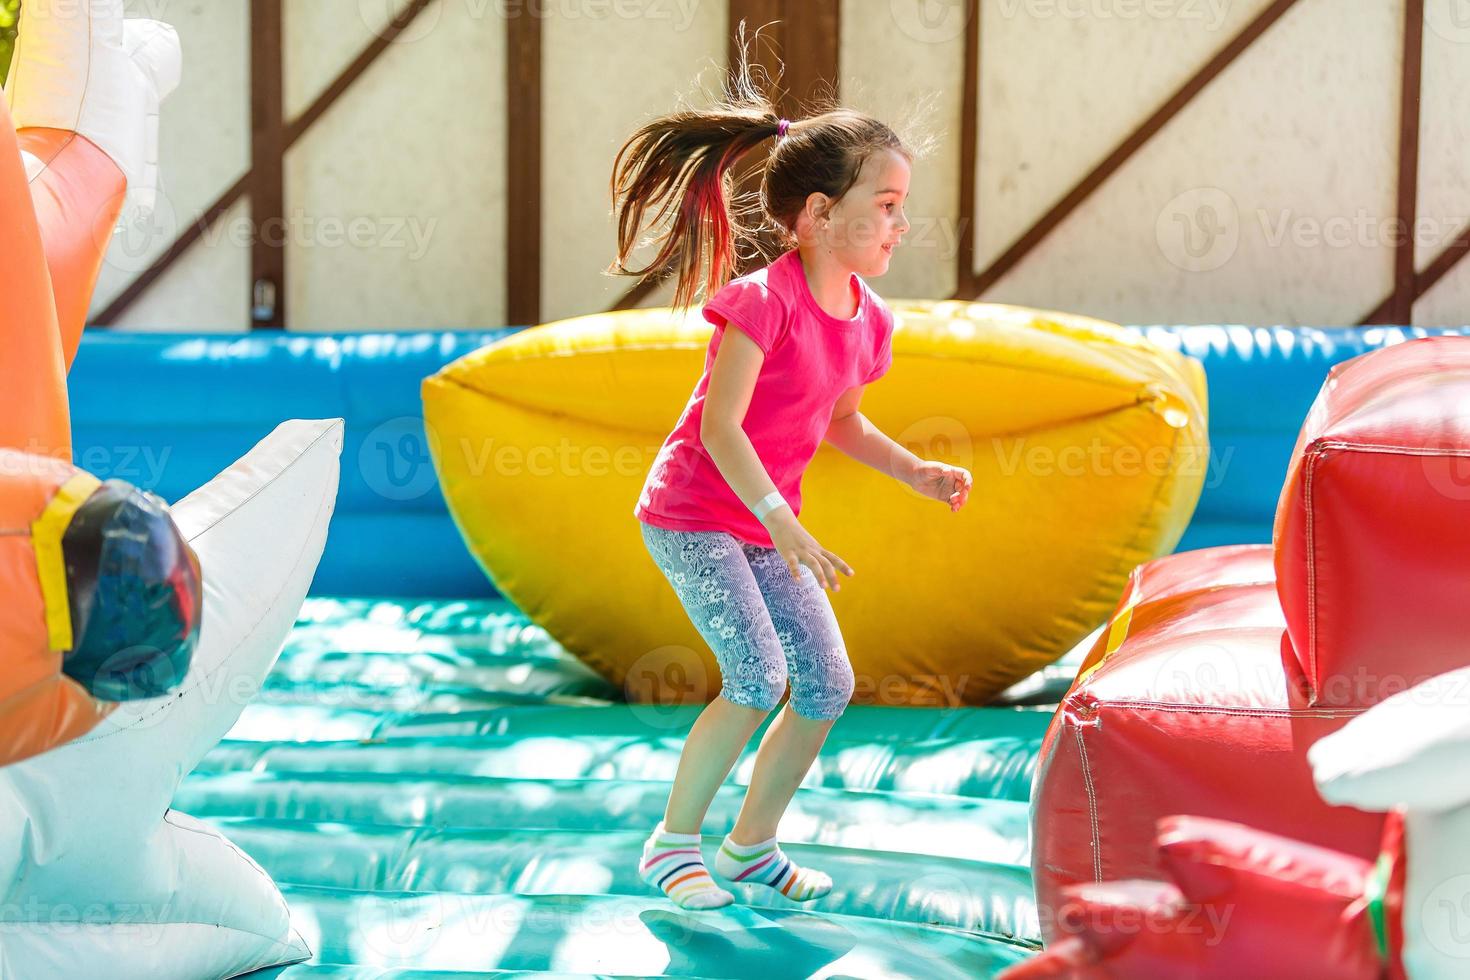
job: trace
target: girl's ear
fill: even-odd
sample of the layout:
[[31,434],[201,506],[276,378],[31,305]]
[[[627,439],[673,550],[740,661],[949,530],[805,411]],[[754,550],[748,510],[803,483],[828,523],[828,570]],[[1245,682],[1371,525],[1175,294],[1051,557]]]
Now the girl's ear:
[[830,214],[830,202],[827,196],[820,192],[814,192],[808,195],[804,209],[814,224],[819,224]]

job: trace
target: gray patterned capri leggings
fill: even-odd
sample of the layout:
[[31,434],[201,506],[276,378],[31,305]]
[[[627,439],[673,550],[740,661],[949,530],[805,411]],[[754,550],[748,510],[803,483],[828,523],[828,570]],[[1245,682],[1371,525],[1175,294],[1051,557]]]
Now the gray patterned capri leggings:
[[842,714],[854,691],[854,673],[828,597],[811,570],[801,565],[799,580],[792,580],[789,567],[775,549],[746,543],[723,531],[676,531],[640,523],[645,543],[654,560],[669,581],[696,628],[714,652],[722,674],[721,695],[733,704],[769,711],[779,703],[790,678],[792,710],[809,719],[833,720]]

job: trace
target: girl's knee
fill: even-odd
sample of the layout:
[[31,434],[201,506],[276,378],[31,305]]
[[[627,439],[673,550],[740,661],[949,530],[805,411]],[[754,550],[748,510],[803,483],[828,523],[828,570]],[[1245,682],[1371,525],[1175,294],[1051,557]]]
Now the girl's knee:
[[804,717],[813,720],[834,720],[842,714],[852,698],[855,688],[855,675],[845,655],[841,660],[801,685],[801,690],[792,690],[792,709]]
[[774,665],[756,678],[750,678],[740,682],[732,682],[728,677],[722,688],[722,694],[726,699],[740,706],[770,712],[779,704],[786,691],[787,683],[787,674],[784,666]]
[[740,690],[727,688],[720,693],[726,700],[738,706],[769,713],[779,704],[784,690],[773,690],[768,685]]

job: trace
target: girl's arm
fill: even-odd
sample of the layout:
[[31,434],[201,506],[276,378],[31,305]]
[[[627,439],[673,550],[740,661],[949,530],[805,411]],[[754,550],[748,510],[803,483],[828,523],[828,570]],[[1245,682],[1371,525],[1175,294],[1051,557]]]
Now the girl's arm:
[[[701,442],[730,487],[750,509],[777,489],[742,426],[764,358],[763,352],[751,338],[732,324],[727,323],[712,366],[701,419],[700,436]],[[789,507],[779,509],[791,514]],[[777,520],[778,514],[772,513],[770,517]]]
[[[702,443],[731,489],[751,510],[769,495],[780,495],[742,426],[764,358],[762,350],[747,334],[727,323],[711,369],[699,434]],[[842,558],[823,546],[803,528],[789,505],[776,507],[760,519],[770,532],[773,545],[787,563],[794,580],[799,578],[799,567],[806,564],[824,587],[839,590],[838,573],[853,576],[853,568]]]
[[910,484],[921,460],[911,452],[884,434],[857,410],[864,388],[859,386],[848,390],[837,401],[824,439],[852,458],[906,484]]

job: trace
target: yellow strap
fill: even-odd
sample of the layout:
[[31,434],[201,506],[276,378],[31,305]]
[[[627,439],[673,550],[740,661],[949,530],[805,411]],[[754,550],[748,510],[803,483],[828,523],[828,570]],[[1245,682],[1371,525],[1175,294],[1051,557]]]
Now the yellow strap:
[[1111,654],[1120,648],[1127,636],[1131,622],[1134,605],[1128,605],[1116,618],[1111,625],[1105,650],[1105,656]]
[[1092,664],[1081,670],[1074,682],[1073,687],[1079,685],[1101,666],[1107,659],[1122,646],[1127,637],[1133,612],[1138,600],[1135,581],[1130,577],[1130,591],[1127,603],[1111,622],[1109,626],[1103,654]]
[[101,480],[89,473],[80,470],[61,487],[31,527],[32,540],[45,610],[50,650],[68,651],[74,646],[73,627],[70,614],[66,571],[62,543],[63,536],[77,511],[101,485]]

